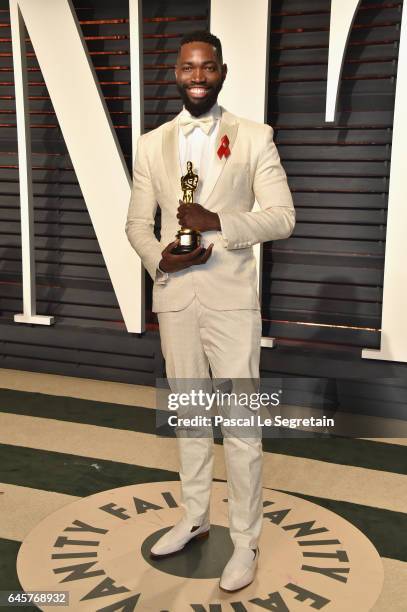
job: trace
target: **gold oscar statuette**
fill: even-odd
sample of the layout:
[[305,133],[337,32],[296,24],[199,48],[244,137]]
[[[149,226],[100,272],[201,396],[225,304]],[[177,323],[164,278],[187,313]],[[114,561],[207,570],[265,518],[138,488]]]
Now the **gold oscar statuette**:
[[[195,249],[201,244],[201,235],[198,230],[185,228],[181,227],[176,236],[180,243],[171,251],[175,254],[183,254],[192,252]],[[198,175],[193,172],[193,165],[191,161],[187,161],[187,173],[181,177],[181,189],[183,193],[183,203],[189,205],[193,205],[194,201],[194,193],[197,188],[199,179]]]

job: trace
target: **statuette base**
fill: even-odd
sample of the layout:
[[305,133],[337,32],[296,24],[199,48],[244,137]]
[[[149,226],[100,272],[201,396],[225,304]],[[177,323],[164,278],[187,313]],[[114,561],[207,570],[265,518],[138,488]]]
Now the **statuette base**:
[[201,236],[200,232],[194,230],[186,229],[182,229],[177,232],[176,238],[181,242],[172,250],[172,254],[183,254],[191,252],[201,245]]

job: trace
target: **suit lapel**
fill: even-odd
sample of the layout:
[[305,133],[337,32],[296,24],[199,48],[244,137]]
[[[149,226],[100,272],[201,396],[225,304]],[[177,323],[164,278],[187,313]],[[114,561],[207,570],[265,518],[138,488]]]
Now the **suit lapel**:
[[[208,200],[221,176],[228,159],[233,156],[233,146],[236,139],[239,124],[236,118],[222,108],[222,116],[216,141],[214,156],[211,164],[210,165],[208,175],[204,183],[200,199],[200,203],[203,205]],[[224,135],[228,136],[229,142],[229,146],[231,153],[229,157],[223,156],[220,160],[217,153]]]
[[163,132],[162,145],[162,151],[163,159],[169,181],[177,201],[177,203],[181,196],[181,185],[180,187],[181,172],[179,156],[178,120],[177,122],[177,117],[167,124]]

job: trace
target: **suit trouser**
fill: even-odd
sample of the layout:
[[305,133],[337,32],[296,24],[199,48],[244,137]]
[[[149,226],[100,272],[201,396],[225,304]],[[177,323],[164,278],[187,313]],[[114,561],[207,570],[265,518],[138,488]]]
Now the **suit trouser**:
[[[166,364],[167,377],[172,391],[181,391],[185,379],[207,379],[210,390],[209,365],[214,379],[258,379],[261,335],[261,316],[258,310],[219,311],[206,308],[195,297],[191,304],[181,311],[158,313],[162,349]],[[262,454],[261,427],[251,428],[249,437],[242,437],[235,433],[231,435],[222,427],[224,452],[228,483],[229,521],[231,539],[235,546],[255,548],[259,539],[262,523]],[[177,432],[182,493],[182,503],[187,516],[197,525],[208,517],[213,467],[213,440],[212,429],[208,434],[208,428],[188,428]]]

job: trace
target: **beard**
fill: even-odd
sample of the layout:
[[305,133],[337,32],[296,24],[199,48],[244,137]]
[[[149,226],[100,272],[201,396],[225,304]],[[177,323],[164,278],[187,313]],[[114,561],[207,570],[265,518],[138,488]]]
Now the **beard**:
[[217,85],[212,87],[208,90],[208,94],[205,98],[194,101],[191,101],[187,94],[188,86],[184,85],[176,84],[179,93],[185,107],[194,117],[198,117],[208,112],[216,102],[219,94],[222,88],[224,79],[222,79]]

